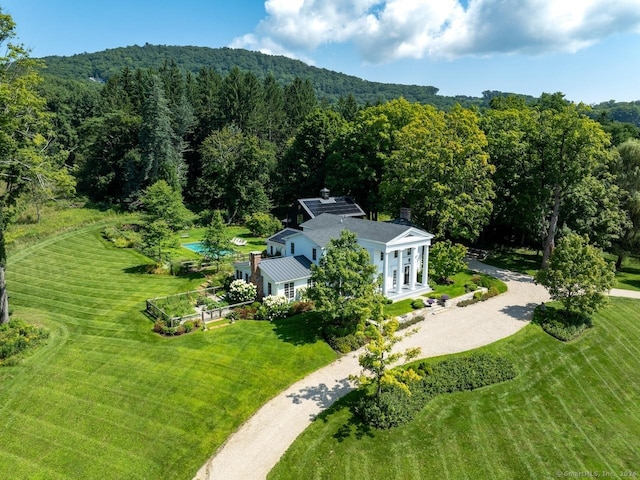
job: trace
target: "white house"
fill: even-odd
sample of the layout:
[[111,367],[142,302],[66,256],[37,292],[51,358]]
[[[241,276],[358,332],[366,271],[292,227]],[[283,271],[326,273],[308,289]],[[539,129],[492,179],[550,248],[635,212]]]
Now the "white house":
[[[393,300],[417,296],[430,291],[427,272],[429,249],[433,235],[408,223],[378,222],[324,213],[301,224],[302,230],[286,229],[267,239],[267,258],[263,258],[260,252],[252,253],[249,262],[239,262],[235,264],[236,278],[242,278],[256,284],[261,295],[283,295],[290,299],[296,298],[303,289],[311,286],[311,264],[318,264],[330,240],[339,237],[342,230],[348,230],[356,234],[358,244],[366,249],[382,280],[382,294]],[[281,255],[274,258],[270,255]]]

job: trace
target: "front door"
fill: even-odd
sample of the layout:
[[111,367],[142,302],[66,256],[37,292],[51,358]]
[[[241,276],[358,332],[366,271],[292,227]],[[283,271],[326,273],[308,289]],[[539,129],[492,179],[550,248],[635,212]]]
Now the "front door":
[[404,269],[404,285],[408,285],[410,282],[410,266],[405,266]]

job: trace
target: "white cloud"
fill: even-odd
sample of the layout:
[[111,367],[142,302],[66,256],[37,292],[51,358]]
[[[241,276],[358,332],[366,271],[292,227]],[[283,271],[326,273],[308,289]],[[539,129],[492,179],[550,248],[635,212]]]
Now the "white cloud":
[[230,46],[290,56],[303,59],[319,47],[327,44],[352,42],[357,46],[364,60],[371,63],[382,63],[404,58],[449,58],[516,53],[534,54],[548,52],[574,52],[617,33],[640,32],[640,0],[469,0],[466,7],[456,0],[267,0],[264,5],[268,16],[261,21],[254,32],[235,39]]

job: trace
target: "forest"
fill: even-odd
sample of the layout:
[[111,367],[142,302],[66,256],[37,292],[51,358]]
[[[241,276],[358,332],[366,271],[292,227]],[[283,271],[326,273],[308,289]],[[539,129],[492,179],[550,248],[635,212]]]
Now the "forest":
[[313,79],[296,77],[284,82],[270,73],[262,77],[233,65],[226,73],[209,66],[185,72],[175,60],[165,60],[156,68],[125,68],[111,72],[104,83],[70,80],[48,74],[40,88],[54,119],[53,152],[64,156],[77,181],[77,191],[94,202],[113,204],[129,210],[139,208],[141,195],[150,186],[162,179],[182,195],[187,205],[207,223],[212,212],[221,209],[227,222],[237,223],[253,213],[270,212],[282,220],[295,198],[314,196],[325,186],[336,195],[352,195],[371,218],[396,215],[400,207],[411,207],[414,222],[439,237],[467,242],[499,242],[552,249],[557,232],[568,230],[587,235],[599,246],[625,253],[637,248],[639,216],[637,162],[639,128],[631,122],[621,122],[591,107],[567,101],[561,93],[545,94],[536,99],[485,91],[487,107],[455,105],[445,109],[400,97],[390,100],[362,104],[349,92],[332,102],[319,98]]

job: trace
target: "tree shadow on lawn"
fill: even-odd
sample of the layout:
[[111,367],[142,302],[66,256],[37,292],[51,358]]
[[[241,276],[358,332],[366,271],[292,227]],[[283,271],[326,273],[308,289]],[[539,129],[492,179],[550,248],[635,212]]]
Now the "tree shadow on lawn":
[[[636,288],[640,289],[640,268],[631,267],[625,266],[620,269],[618,273],[622,275],[622,279],[617,275],[616,279],[618,283],[630,286]],[[631,275],[636,278],[626,278],[626,275]]]
[[365,437],[375,438],[374,429],[365,423],[355,414],[355,409],[360,400],[365,394],[363,390],[359,389],[350,392],[343,397],[339,399],[316,417],[316,421],[328,422],[330,416],[346,410],[348,411],[348,417],[346,421],[340,424],[337,430],[332,436],[340,443],[352,436],[359,440]]
[[311,312],[306,312],[282,319],[273,321],[274,327],[274,331],[278,338],[288,343],[296,345],[312,344],[322,340],[322,323],[317,313]]

